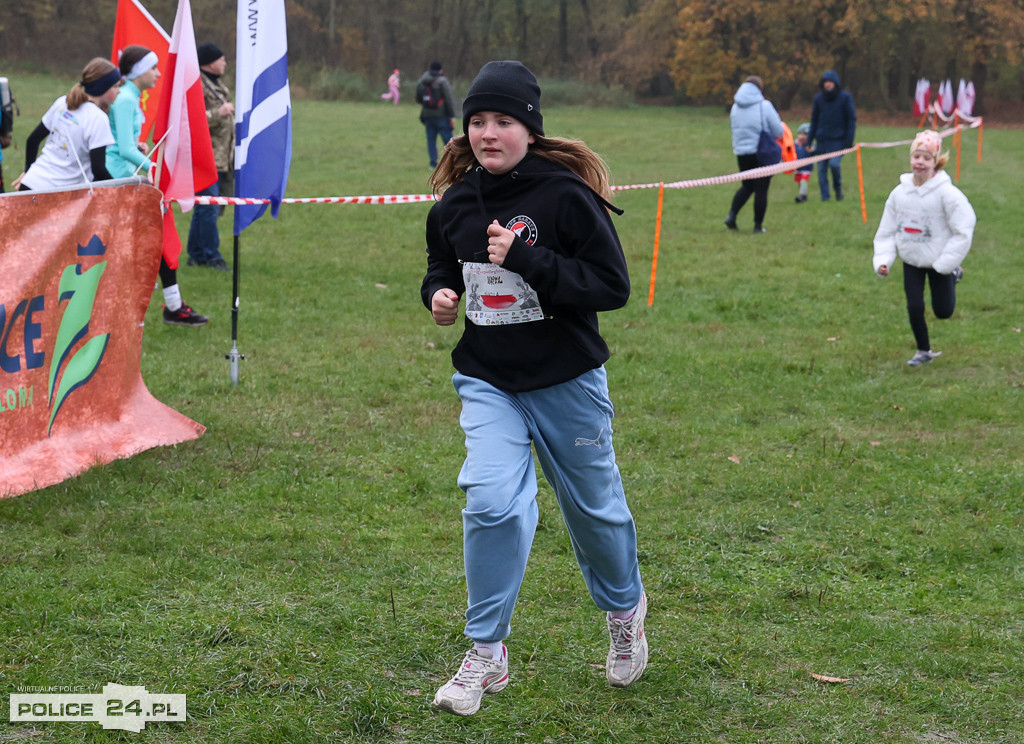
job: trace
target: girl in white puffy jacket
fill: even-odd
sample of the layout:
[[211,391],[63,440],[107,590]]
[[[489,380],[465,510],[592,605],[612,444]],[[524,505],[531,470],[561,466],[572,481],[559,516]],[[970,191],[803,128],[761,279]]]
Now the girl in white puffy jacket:
[[942,169],[949,159],[948,153],[941,153],[941,136],[927,129],[917,134],[911,146],[911,172],[901,175],[899,185],[889,194],[880,224],[874,238],[874,269],[881,276],[887,276],[897,256],[904,262],[904,286],[910,323],[917,345],[917,352],[907,363],[916,366],[930,361],[942,352],[932,352],[925,317],[924,287],[926,279],[930,287],[933,311],[938,319],[952,317],[956,302],[956,285],[964,275],[960,265],[970,250],[976,218],[972,205]]

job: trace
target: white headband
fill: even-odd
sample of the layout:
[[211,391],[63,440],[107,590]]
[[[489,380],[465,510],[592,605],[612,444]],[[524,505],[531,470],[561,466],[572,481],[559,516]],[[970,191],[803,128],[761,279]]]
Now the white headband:
[[151,69],[157,65],[159,60],[155,52],[150,51],[140,60],[134,65],[126,77],[129,80],[133,80]]

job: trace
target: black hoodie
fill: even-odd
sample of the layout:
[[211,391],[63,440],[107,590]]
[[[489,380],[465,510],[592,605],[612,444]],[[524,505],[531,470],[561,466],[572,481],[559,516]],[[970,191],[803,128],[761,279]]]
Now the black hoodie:
[[605,201],[569,170],[531,153],[508,173],[496,177],[479,166],[446,191],[429,212],[426,229],[428,269],[420,291],[427,309],[435,292],[445,287],[465,295],[463,269],[465,262],[487,264],[487,227],[494,220],[517,233],[502,267],[521,276],[536,293],[543,317],[539,320],[503,325],[478,325],[466,317],[463,335],[451,355],[456,369],[463,374],[481,379],[507,392],[523,392],[563,383],[603,364],[610,356],[599,330],[596,312],[616,309],[626,304],[630,289],[625,258]]

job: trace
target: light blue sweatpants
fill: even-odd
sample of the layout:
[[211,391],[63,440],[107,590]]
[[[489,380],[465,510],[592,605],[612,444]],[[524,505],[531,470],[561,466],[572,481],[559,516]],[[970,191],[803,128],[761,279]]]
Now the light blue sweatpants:
[[452,380],[462,401],[461,423],[466,437],[467,456],[457,482],[467,497],[463,513],[465,566],[468,594],[465,635],[478,642],[497,642],[506,638],[538,521],[537,483],[531,450],[531,440],[545,476],[556,494],[586,586],[597,607],[606,611],[628,609],[639,603],[643,589],[638,565],[635,526],[626,501],[612,445],[613,408],[608,395],[606,371],[601,367],[560,385],[522,393],[506,393],[484,381],[456,373]]

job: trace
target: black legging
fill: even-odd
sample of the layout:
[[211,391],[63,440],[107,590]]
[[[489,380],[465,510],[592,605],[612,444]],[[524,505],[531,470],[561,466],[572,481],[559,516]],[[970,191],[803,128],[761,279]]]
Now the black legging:
[[[753,193],[754,197],[754,227],[760,227],[763,222],[767,207],[768,199],[768,191],[770,184],[771,176],[743,180],[733,198],[730,212],[735,217]],[[737,156],[738,165],[741,172],[759,167],[756,154]]]
[[166,288],[177,284],[176,275],[176,269],[171,269],[167,263],[165,258],[162,255],[159,270],[159,275],[162,287]]
[[910,324],[919,350],[927,351],[931,349],[927,324],[925,318],[924,284],[927,279],[930,288],[933,310],[936,317],[942,320],[951,317],[955,309],[956,301],[956,282],[953,274],[942,274],[931,268],[921,268],[904,263],[903,267],[904,287]]

